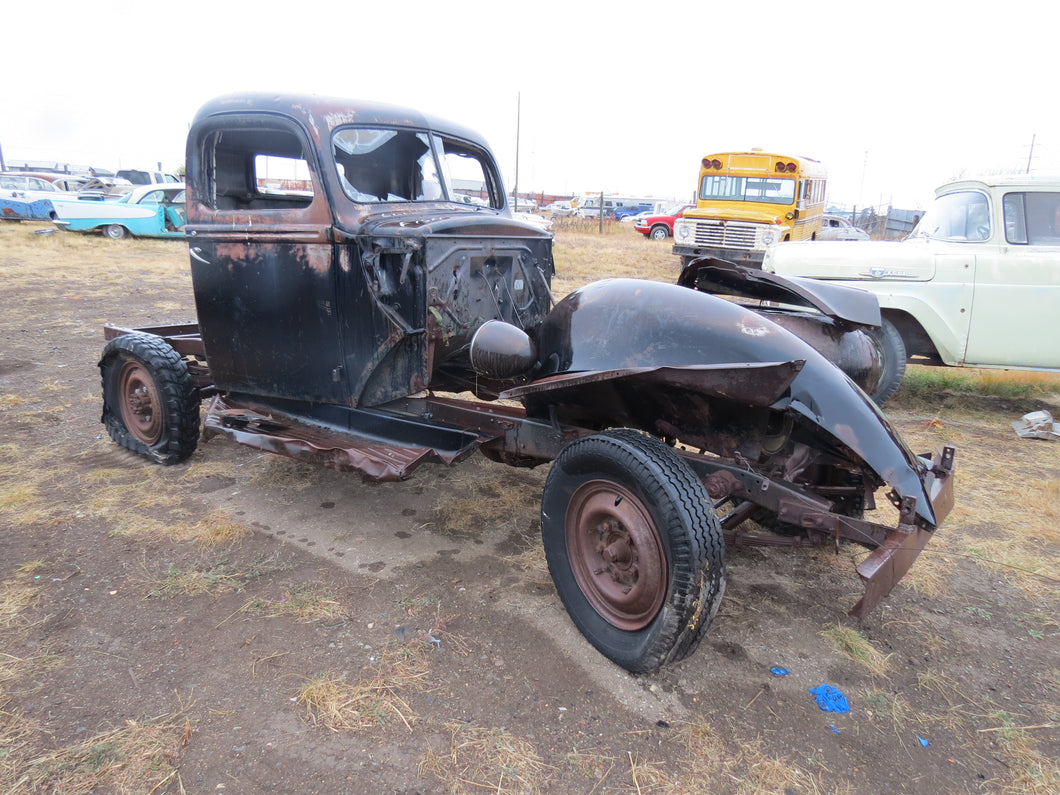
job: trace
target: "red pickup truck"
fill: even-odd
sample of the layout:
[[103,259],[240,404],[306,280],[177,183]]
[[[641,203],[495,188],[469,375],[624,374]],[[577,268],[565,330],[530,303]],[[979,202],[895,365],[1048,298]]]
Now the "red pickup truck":
[[677,204],[665,209],[661,214],[638,218],[635,223],[635,230],[653,239],[662,240],[672,236],[675,219],[682,216],[685,211],[695,205],[692,204]]

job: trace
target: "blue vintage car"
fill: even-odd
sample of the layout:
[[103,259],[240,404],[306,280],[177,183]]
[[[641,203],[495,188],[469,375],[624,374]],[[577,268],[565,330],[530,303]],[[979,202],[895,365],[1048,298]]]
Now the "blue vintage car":
[[55,216],[52,204],[48,199],[31,200],[17,193],[10,192],[6,196],[0,193],[0,218],[7,220],[52,220]]
[[120,198],[94,202],[74,200],[53,202],[56,215],[54,224],[69,231],[92,232],[100,231],[109,238],[120,239],[127,236],[160,237],[183,237],[186,222],[185,201],[185,187],[183,183],[167,183],[138,186]]

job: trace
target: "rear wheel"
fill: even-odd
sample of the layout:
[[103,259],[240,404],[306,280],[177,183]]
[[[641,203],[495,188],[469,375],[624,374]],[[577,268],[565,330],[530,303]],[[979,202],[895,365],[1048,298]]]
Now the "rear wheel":
[[192,380],[185,363],[177,352],[162,339],[153,335],[134,333],[120,336],[110,341],[105,348],[99,365],[101,370],[104,404],[102,419],[110,436],[116,443],[164,465],[177,463],[189,457],[196,448],[199,432],[199,405]]
[[669,237],[669,231],[665,225],[657,225],[650,230],[650,238],[657,240],[663,240]]
[[122,239],[128,234],[126,228],[119,224],[109,224],[104,229],[104,235],[109,238],[114,239]]
[[870,396],[877,405],[882,405],[895,394],[903,379],[906,371],[907,351],[903,340],[895,325],[883,317],[880,329],[871,334],[876,343],[881,357],[882,371],[879,383],[875,391]]
[[724,539],[706,489],[685,462],[659,440],[632,430],[614,430],[579,439],[567,446],[556,459],[546,482],[542,506],[543,539],[550,570],[558,592],[575,625],[601,653],[630,672],[648,672],[693,653],[719,608],[724,589]]

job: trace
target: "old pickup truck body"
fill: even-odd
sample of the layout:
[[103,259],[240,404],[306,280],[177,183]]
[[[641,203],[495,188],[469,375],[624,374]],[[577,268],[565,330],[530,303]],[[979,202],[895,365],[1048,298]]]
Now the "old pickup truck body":
[[[554,269],[551,235],[512,218],[497,166],[486,142],[469,130],[401,108],[318,97],[242,94],[212,101],[199,112],[188,135],[186,223],[198,321],[151,328],[107,327],[103,357],[104,421],[114,440],[163,464],[178,463],[197,449],[200,399],[208,399],[203,433],[379,480],[404,479],[425,462],[455,463],[477,451],[510,465],[527,466],[553,461],[541,507],[546,556],[560,595],[578,628],[606,656],[631,671],[648,671],[691,653],[714,616],[724,589],[725,543],[800,545],[854,542],[872,551],[858,568],[867,590],[852,612],[864,616],[893,588],[938,527],[952,503],[952,448],[935,458],[913,454],[867,396],[823,354],[787,329],[817,323],[836,350],[856,349],[859,310],[767,274],[752,292],[771,300],[783,295],[794,311],[756,311],[713,293],[739,292],[740,275],[723,263],[705,264],[681,285],[626,279],[597,281],[556,302],[549,291]],[[865,520],[877,490],[885,485],[900,514],[894,527]],[[298,175],[279,188],[264,183],[264,163]]]

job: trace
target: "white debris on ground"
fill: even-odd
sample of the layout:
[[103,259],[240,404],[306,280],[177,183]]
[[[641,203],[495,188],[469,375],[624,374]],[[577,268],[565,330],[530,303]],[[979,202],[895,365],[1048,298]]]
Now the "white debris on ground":
[[1060,440],[1060,422],[1055,422],[1051,414],[1047,411],[1042,410],[1029,413],[1025,415],[1019,420],[1013,421],[1012,425],[1018,436],[1030,439],[1041,439],[1055,441]]

